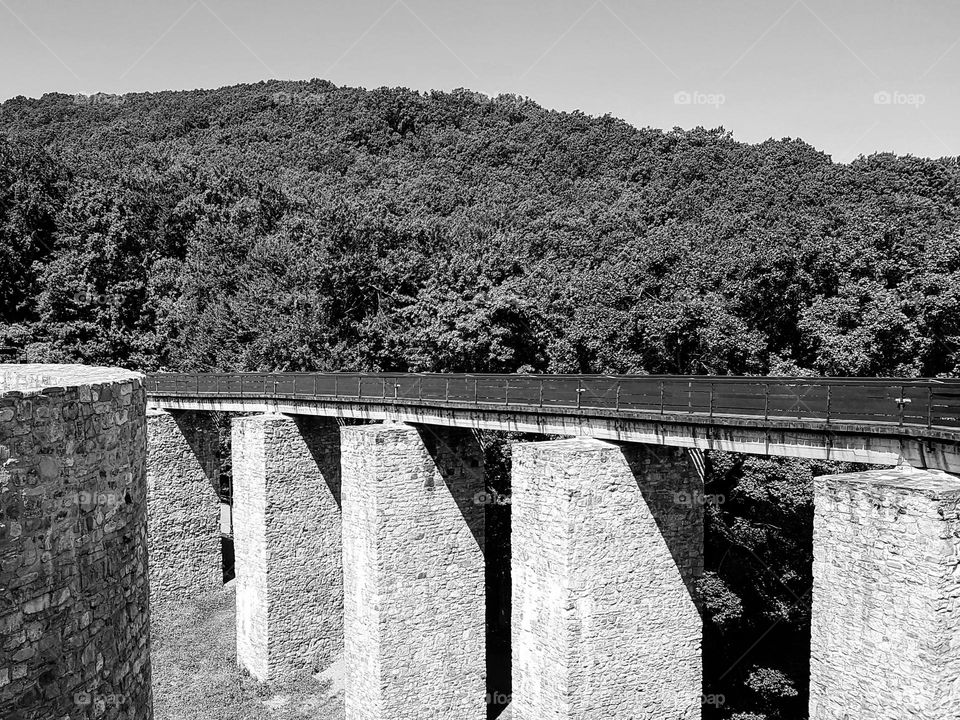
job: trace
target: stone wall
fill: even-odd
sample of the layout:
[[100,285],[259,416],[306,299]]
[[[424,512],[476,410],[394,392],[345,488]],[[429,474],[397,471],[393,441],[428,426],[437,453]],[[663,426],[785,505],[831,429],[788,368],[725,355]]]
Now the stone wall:
[[145,396],[140,375],[120,370],[74,366],[0,365],[0,665],[0,716],[6,720],[80,720],[86,718],[144,720],[151,718],[145,480]]
[[513,567],[512,635],[514,720],[605,718],[644,718],[648,720],[693,720],[701,715],[702,673],[701,650],[702,623],[691,591],[703,568],[703,521],[702,482],[684,451],[639,445],[618,445],[588,438],[513,445],[512,485]]
[[482,453],[472,432],[454,429],[388,424],[342,428],[344,603],[346,684],[346,720],[412,720],[435,719],[480,720],[486,719],[485,676],[484,507],[481,501],[484,487]]
[[920,718],[927,720],[956,720],[960,701],[960,478],[933,471],[904,468],[820,477],[815,480],[814,577],[812,617],[810,720],[846,720],[850,719],[897,720]]
[[178,604],[184,599],[221,587],[223,578],[218,487],[219,480],[218,433],[210,413],[190,412],[168,412],[152,410],[147,415],[148,454],[147,471],[151,600],[155,608],[161,612],[167,603]]
[[232,425],[235,549],[237,580],[237,643],[239,663],[260,681],[289,679],[293,674],[326,669],[343,654],[343,601],[340,499],[340,428],[336,421],[323,418],[293,418],[281,415],[261,415],[234,419]]

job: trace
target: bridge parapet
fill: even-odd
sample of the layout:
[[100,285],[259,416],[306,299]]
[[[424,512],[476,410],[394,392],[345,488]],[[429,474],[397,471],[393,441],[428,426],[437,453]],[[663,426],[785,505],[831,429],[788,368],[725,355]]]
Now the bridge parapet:
[[400,403],[518,407],[551,409],[608,410],[648,414],[694,416],[711,419],[746,418],[776,423],[780,421],[953,431],[960,430],[960,380],[938,379],[694,376],[526,375],[396,373],[161,373],[147,376],[147,389],[151,396],[298,399],[322,399],[363,402],[391,400]]
[[694,448],[892,465],[904,462],[917,467],[960,473],[960,382],[949,380],[658,377],[654,376],[542,376],[319,373],[160,374],[147,377],[150,402],[168,409],[198,409],[306,414],[576,436]]

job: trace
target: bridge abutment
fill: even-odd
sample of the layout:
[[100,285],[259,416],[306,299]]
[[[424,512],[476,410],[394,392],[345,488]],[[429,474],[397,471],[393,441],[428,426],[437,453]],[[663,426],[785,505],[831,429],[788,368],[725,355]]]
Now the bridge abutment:
[[960,484],[960,478],[936,471],[905,468],[820,477],[815,480],[814,579],[812,614],[810,720],[844,720],[852,718],[895,720],[911,717],[939,720],[955,718],[960,702]]
[[692,597],[692,585],[703,571],[703,525],[702,482],[684,451],[639,445],[619,445],[586,438],[514,445],[512,490],[513,672],[513,720],[574,719],[605,717],[673,720],[701,717],[702,673],[701,646],[702,620]]
[[343,648],[343,591],[341,550],[340,475],[340,427],[335,420],[320,418],[293,418],[284,415],[269,414],[234,419],[232,428],[234,507],[234,538],[237,587],[237,661],[259,680],[270,681],[316,669],[326,669],[341,656]]
[[409,720],[429,718],[485,719],[485,653],[484,507],[477,499],[484,489],[482,452],[473,434],[465,430],[392,424],[343,428],[342,439],[344,597],[346,684],[346,720]]
[[156,606],[178,602],[223,586],[221,538],[219,520],[220,504],[218,490],[220,463],[218,457],[218,435],[211,413],[186,411],[174,413],[151,409],[147,414],[147,495],[151,588],[151,603]]

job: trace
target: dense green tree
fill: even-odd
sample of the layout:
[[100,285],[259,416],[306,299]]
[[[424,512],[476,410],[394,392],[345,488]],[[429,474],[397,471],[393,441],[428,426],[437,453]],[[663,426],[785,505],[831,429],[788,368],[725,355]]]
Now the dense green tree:
[[56,216],[69,182],[62,165],[55,162],[47,153],[28,144],[12,143],[0,135],[0,349],[23,347],[32,334],[38,317],[34,299],[41,289],[38,279],[38,266],[51,257],[57,230]]

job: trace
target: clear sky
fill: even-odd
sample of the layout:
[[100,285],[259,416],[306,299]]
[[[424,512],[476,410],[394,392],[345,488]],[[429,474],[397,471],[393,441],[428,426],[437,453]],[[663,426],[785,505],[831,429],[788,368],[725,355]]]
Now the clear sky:
[[612,114],[640,127],[725,127],[743,141],[799,136],[842,162],[877,150],[936,157],[960,154],[960,1],[949,0],[261,0],[0,0],[0,97],[37,96],[49,91],[118,93],[149,90],[207,88],[257,80],[326,78],[339,85],[374,87],[399,85],[423,90],[466,87],[493,95],[503,92],[522,94],[550,108]]

